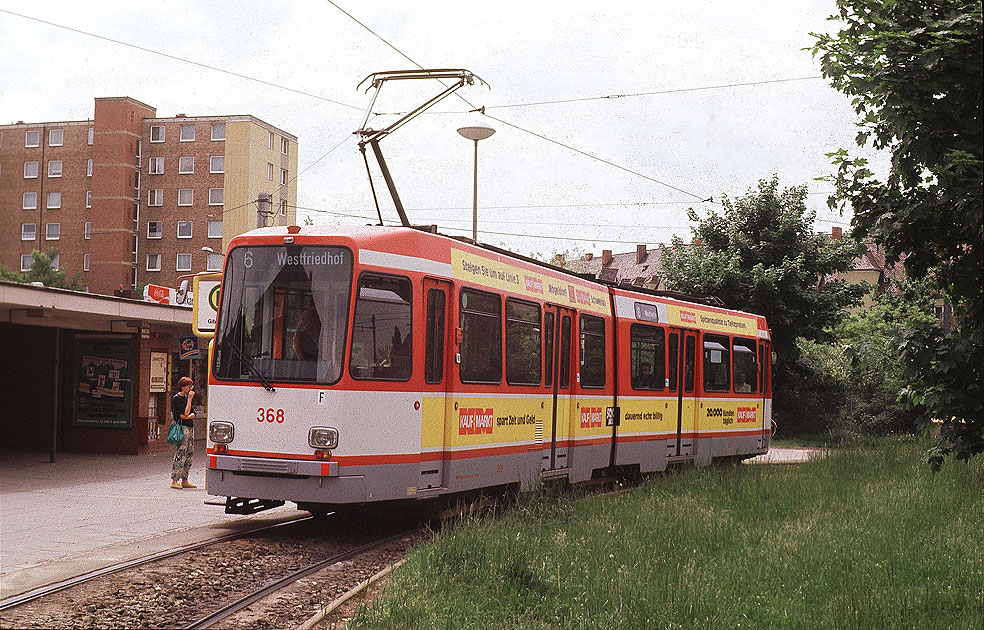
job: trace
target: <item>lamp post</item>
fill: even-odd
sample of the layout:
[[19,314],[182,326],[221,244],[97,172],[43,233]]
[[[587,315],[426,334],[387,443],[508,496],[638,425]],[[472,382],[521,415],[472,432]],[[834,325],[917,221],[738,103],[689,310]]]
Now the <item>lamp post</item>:
[[491,127],[482,123],[477,123],[472,125],[461,127],[456,130],[464,138],[474,141],[474,176],[473,199],[473,241],[477,242],[477,202],[478,172],[478,142],[489,137],[495,133],[495,130]]

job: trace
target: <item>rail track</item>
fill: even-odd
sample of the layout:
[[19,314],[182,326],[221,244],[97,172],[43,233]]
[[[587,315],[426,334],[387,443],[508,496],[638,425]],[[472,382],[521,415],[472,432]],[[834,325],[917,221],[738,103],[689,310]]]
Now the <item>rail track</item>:
[[216,537],[111,565],[47,585],[41,586],[0,601],[0,612],[4,611],[102,577],[130,569],[136,568],[206,547],[276,529],[312,519],[309,514],[288,521]]
[[388,543],[404,537],[410,532],[401,532],[366,544],[359,547],[342,552],[303,568],[260,588],[246,595],[185,627],[185,630],[201,630],[209,628],[246,607],[282,589],[286,586],[330,566],[347,560],[383,546]]
[[330,515],[321,519],[305,515],[288,522],[215,538],[121,563],[40,588],[4,600],[0,609],[0,627],[30,628],[155,627],[168,628],[209,628],[221,623],[222,628],[278,628],[301,624],[322,606],[402,557],[419,533],[390,525],[374,525]]

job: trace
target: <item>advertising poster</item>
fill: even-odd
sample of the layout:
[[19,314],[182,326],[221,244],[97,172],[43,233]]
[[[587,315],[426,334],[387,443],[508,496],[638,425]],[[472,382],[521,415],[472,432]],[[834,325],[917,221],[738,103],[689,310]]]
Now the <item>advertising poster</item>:
[[75,390],[73,409],[73,426],[130,428],[131,424],[131,366],[132,346],[130,338],[94,337],[77,337],[74,344]]
[[151,352],[150,379],[150,387],[149,391],[152,393],[161,393],[166,392],[167,382],[167,365],[168,357],[167,353],[161,352]]

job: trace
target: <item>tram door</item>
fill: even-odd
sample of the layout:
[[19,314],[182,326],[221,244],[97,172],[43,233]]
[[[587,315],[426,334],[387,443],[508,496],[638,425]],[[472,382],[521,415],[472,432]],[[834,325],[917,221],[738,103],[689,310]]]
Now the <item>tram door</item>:
[[762,433],[760,439],[760,447],[764,444],[771,430],[771,410],[768,406],[767,398],[768,392],[768,382],[770,374],[771,360],[771,353],[769,343],[759,339],[758,344],[758,391],[761,397],[762,419]]
[[447,486],[444,477],[444,463],[448,424],[455,419],[452,398],[448,394],[449,382],[448,373],[449,357],[455,347],[450,336],[454,328],[447,325],[450,320],[448,313],[452,300],[452,286],[450,282],[425,277],[423,284],[425,316],[424,379],[428,386],[429,394],[425,401],[422,419],[420,478],[418,487],[422,489]]
[[697,404],[695,384],[697,331],[683,329],[671,329],[668,342],[668,354],[670,390],[677,392],[676,418],[676,441],[668,443],[667,456],[693,456],[696,437]]
[[544,314],[544,382],[550,393],[551,405],[543,427],[544,437],[549,445],[549,451],[544,448],[541,452],[541,470],[563,469],[569,467],[569,442],[572,435],[571,356],[571,339],[574,311],[555,305],[547,305]]

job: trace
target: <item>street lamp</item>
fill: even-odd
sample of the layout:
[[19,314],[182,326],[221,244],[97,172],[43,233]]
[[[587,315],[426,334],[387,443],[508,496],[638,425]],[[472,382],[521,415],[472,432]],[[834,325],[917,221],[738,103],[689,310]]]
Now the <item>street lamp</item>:
[[474,141],[474,177],[473,200],[473,241],[477,242],[477,202],[478,172],[478,142],[491,136],[496,132],[493,128],[483,123],[477,123],[472,125],[461,127],[456,130],[462,137]]

